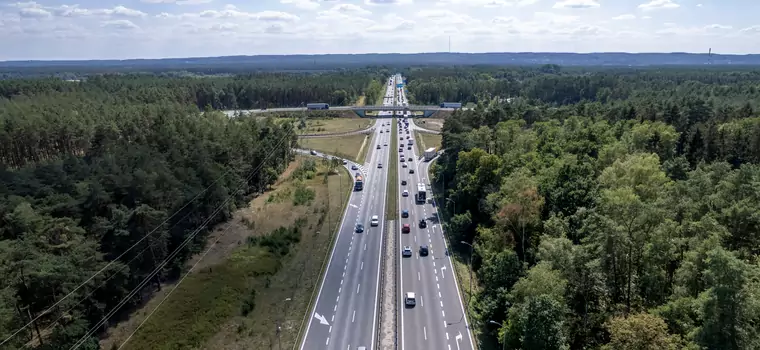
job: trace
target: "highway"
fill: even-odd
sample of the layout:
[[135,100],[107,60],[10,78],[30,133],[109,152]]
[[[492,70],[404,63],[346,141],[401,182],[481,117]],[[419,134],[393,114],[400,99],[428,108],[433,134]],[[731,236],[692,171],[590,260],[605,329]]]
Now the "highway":
[[[430,163],[424,161],[414,145],[409,146],[407,137],[415,142],[412,123],[409,127],[410,131],[408,135],[402,124],[397,126],[403,147],[400,153],[405,155],[406,161],[399,166],[399,211],[407,210],[409,214],[406,219],[399,214],[398,241],[401,248],[409,246],[413,253],[409,258],[399,254],[400,263],[399,280],[403,294],[400,298],[401,321],[399,325],[400,350],[434,349],[449,350],[474,350],[473,341],[464,312],[463,302],[458,287],[435,206],[432,197],[428,172]],[[407,309],[404,304],[404,294],[413,291],[416,295],[416,306]],[[415,195],[418,191],[418,184],[424,184],[427,198],[424,203],[416,204]],[[429,256],[420,256],[420,248],[423,244],[429,247]],[[404,91],[400,90],[400,103],[407,103]],[[410,233],[403,233],[402,229],[404,224],[410,225]],[[428,227],[421,228],[419,224],[424,219]],[[408,197],[402,196],[404,190],[408,190]],[[407,181],[407,185],[401,185],[403,179]],[[415,170],[414,174],[410,174],[411,169]]]
[[[377,119],[367,161],[359,169],[364,175],[364,189],[352,193],[338,232],[333,250],[330,256],[326,272],[321,283],[300,348],[304,350],[321,349],[351,350],[363,346],[370,350],[375,348],[378,317],[380,258],[382,249],[382,237],[385,227],[385,202],[387,186],[387,167],[389,158],[390,130],[392,126],[390,119]],[[376,214],[379,220],[378,226],[370,226],[370,220]],[[356,224],[364,225],[364,232],[356,233]],[[358,170],[350,170],[353,175]]]

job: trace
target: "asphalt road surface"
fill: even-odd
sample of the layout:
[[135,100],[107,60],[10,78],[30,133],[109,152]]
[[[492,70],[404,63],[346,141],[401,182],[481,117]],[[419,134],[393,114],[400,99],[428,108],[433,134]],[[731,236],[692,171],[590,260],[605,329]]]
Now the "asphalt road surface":
[[[303,350],[321,349],[352,350],[364,345],[367,349],[374,349],[377,334],[380,261],[382,249],[382,234],[385,227],[385,204],[387,181],[387,164],[389,157],[390,132],[384,132],[392,127],[388,119],[377,119],[375,126],[375,133],[370,146],[368,162],[363,165],[364,173],[364,190],[352,192],[322,283],[318,292],[316,302],[311,314],[301,346]],[[373,214],[379,217],[379,225],[374,227],[369,224]],[[356,224],[364,224],[364,233],[355,233]]]
[[[433,201],[428,171],[430,163],[422,160],[415,145],[409,146],[407,136],[415,142],[413,132],[406,134],[402,123],[399,135],[405,140],[398,140],[404,145],[401,153],[405,155],[406,161],[399,164],[399,210],[408,210],[409,218],[399,217],[399,244],[401,248],[409,246],[413,252],[411,257],[404,257],[400,254],[400,279],[402,295],[400,299],[401,317],[399,336],[401,350],[433,349],[450,350],[475,350],[472,338],[464,312],[463,303],[453,271],[452,266],[435,206]],[[427,201],[417,204],[414,197],[418,190],[418,184],[425,184]],[[404,304],[404,296],[406,292],[415,292],[417,301],[415,307],[407,308]],[[428,245],[430,255],[420,256],[420,245]],[[402,233],[403,224],[410,224],[410,233]],[[426,220],[427,228],[420,228],[419,220]],[[402,196],[403,190],[408,190],[408,197]],[[401,180],[407,180],[407,185],[401,185]],[[415,173],[410,175],[410,169],[414,169]]]

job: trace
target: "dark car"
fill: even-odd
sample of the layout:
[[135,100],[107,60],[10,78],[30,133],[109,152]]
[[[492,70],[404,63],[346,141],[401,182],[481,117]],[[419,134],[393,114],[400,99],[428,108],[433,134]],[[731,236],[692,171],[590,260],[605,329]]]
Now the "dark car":
[[408,224],[403,224],[402,229],[402,233],[410,233],[410,225]]
[[362,233],[364,230],[364,226],[361,224],[357,224],[355,230],[358,233]]
[[402,210],[401,214],[402,218],[408,218],[409,216],[409,214],[408,210]]
[[427,224],[425,220],[423,218],[421,221],[420,219],[419,226],[421,228],[426,228],[427,226]]
[[419,251],[420,256],[427,256],[429,253],[429,247],[426,245],[421,245]]
[[415,173],[414,169],[410,169],[409,174],[414,174]]
[[401,185],[407,185],[407,181],[406,180],[402,180],[401,183]]

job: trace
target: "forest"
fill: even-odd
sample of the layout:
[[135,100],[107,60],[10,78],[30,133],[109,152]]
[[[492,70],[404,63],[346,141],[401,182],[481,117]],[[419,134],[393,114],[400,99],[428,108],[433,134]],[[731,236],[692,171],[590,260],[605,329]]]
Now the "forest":
[[324,98],[365,78],[338,80],[320,90],[304,83],[305,76],[212,79],[162,78],[137,74],[133,76],[99,76],[76,84],[51,78],[0,81],[0,281],[0,348],[68,349],[79,343],[82,349],[97,349],[99,332],[125,317],[165,282],[175,280],[184,271],[187,259],[203,248],[208,233],[218,224],[228,219],[235,208],[243,205],[274,182],[291,160],[297,136],[290,123],[281,123],[272,118],[229,118],[221,113],[207,113],[224,100],[222,90],[237,93],[242,104],[266,100],[297,105],[303,97]]
[[487,68],[419,70],[409,72],[409,93],[419,103],[433,103],[443,100],[475,103],[475,109],[457,111],[444,122],[442,143],[445,151],[434,167],[434,186],[443,189],[437,202],[445,204],[449,239],[461,261],[472,264],[477,285],[469,304],[471,320],[482,341],[514,349],[760,349],[760,132],[760,72],[751,70],[693,69],[572,71],[554,65],[534,69]]

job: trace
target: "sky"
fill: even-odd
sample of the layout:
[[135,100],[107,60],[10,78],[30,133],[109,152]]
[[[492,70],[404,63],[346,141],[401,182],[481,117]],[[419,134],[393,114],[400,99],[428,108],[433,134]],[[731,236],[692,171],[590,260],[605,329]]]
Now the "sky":
[[743,54],[760,52],[760,1],[754,0],[247,0],[44,0],[30,1],[0,0],[0,60],[109,59],[222,56],[233,55],[294,54],[447,52],[460,52],[705,52]]

